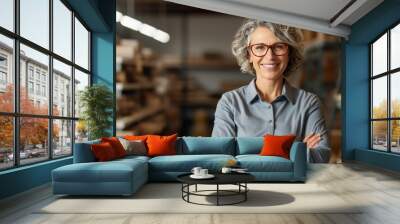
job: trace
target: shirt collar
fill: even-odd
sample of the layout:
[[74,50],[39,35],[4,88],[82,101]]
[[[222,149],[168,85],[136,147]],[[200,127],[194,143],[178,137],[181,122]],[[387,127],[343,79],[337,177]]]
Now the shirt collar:
[[[284,80],[284,85],[282,91],[282,95],[280,96],[284,96],[290,103],[294,104],[298,90],[298,89],[294,87],[285,79]],[[255,102],[256,99],[260,98],[257,91],[256,87],[255,82],[256,79],[253,79],[248,85],[246,88],[246,98],[248,103],[252,103]]]

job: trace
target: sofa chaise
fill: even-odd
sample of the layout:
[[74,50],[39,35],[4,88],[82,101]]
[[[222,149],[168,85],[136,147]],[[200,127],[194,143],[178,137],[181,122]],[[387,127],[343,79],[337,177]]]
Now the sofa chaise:
[[54,194],[81,195],[132,195],[143,185],[149,181],[153,182],[176,181],[176,177],[181,174],[190,172],[193,167],[199,166],[208,169],[212,172],[217,172],[231,160],[236,160],[241,168],[246,168],[260,182],[305,182],[307,165],[305,144],[301,142],[293,142],[290,152],[290,159],[273,156],[262,156],[258,155],[263,145],[263,137],[181,137],[177,139],[176,146],[177,155],[159,156],[153,158],[145,156],[128,156],[121,159],[97,163],[89,145],[101,142],[99,140],[80,143],[76,143],[73,158],[73,164],[60,167],[52,171],[52,185]]

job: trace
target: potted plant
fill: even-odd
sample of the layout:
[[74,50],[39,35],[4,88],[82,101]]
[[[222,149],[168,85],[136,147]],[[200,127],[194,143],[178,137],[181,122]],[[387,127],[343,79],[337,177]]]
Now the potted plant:
[[113,95],[111,91],[105,85],[100,84],[96,84],[87,87],[79,93],[79,104],[81,111],[81,119],[83,120],[78,124],[83,124],[86,126],[89,140],[97,139],[106,136],[110,136],[109,130],[112,124],[113,109]]

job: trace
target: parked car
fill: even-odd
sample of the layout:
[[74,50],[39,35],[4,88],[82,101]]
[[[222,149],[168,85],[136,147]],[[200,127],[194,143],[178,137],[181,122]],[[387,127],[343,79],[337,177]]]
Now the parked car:
[[[26,159],[32,157],[31,151],[29,150],[23,150],[25,151],[21,151],[20,154],[20,159]],[[8,155],[8,160],[11,161],[15,158],[13,156],[14,154],[12,153]]]

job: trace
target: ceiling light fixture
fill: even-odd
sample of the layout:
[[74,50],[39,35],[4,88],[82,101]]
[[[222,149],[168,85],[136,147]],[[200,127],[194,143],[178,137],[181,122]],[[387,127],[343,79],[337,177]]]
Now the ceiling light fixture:
[[121,12],[117,11],[116,12],[116,22],[120,22],[123,16],[123,14]]
[[133,30],[136,31],[140,32],[142,34],[152,38],[160,42],[165,43],[169,42],[170,38],[169,34],[150,25],[143,23],[140,21],[129,16],[125,15],[118,11],[116,11],[116,22],[120,22],[123,26]]

